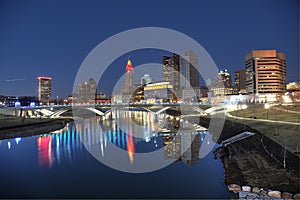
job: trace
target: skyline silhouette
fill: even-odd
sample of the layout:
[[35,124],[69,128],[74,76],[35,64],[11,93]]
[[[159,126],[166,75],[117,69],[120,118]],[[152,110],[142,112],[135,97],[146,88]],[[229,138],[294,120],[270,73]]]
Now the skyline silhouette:
[[[295,0],[285,1],[258,0],[243,2],[234,0],[224,1],[150,1],[142,2],[131,0],[125,1],[42,1],[1,1],[0,6],[0,70],[0,95],[11,95],[20,96],[24,95],[37,96],[37,85],[36,76],[48,76],[53,78],[53,97],[65,98],[72,93],[73,84],[77,71],[87,55],[100,43],[106,39],[118,33],[129,29],[148,26],[169,28],[183,33],[193,38],[204,47],[221,70],[227,68],[232,77],[234,70],[244,69],[244,56],[253,49],[275,49],[286,54],[287,58],[287,82],[296,81],[299,74],[299,2]],[[125,72],[125,68],[128,57],[132,60],[134,67],[147,63],[161,63],[162,56],[170,54],[170,52],[151,49],[135,51],[122,55],[110,65],[104,77],[99,81],[98,87],[102,93],[111,94],[114,85]],[[135,81],[141,77],[135,77]]]

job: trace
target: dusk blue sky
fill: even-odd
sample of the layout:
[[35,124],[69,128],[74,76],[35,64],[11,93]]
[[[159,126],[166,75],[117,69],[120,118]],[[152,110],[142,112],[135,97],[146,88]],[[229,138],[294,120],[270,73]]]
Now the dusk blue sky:
[[[231,74],[235,70],[244,68],[244,55],[253,49],[274,49],[287,55],[287,76],[288,82],[296,80],[299,72],[299,0],[221,0],[199,1],[153,0],[149,1],[131,0],[88,1],[46,0],[38,1],[22,0],[18,1],[10,0],[0,0],[0,95],[30,95],[35,96],[37,92],[37,76],[49,76],[53,78],[53,89],[52,96],[66,97],[72,92],[73,84],[77,71],[85,58],[92,49],[110,36],[129,29],[141,27],[162,27],[172,29],[183,33],[193,38],[205,48],[220,69],[227,68]],[[110,65],[105,77],[100,80],[98,88],[105,93],[110,93],[115,83],[124,72],[128,56],[132,59],[133,65],[137,66],[146,63],[161,63],[161,57],[169,52],[147,50],[129,53],[121,57]]]

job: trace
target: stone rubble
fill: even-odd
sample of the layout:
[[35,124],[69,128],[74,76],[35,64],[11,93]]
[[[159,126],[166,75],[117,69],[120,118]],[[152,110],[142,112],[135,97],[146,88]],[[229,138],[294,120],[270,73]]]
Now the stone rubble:
[[300,194],[293,194],[286,192],[281,192],[277,190],[265,190],[262,188],[255,187],[251,188],[250,186],[241,186],[237,184],[231,184],[229,185],[228,186],[228,190],[234,192],[234,193],[238,193],[239,199],[255,200],[264,199],[274,199],[278,200],[289,199],[300,199]]

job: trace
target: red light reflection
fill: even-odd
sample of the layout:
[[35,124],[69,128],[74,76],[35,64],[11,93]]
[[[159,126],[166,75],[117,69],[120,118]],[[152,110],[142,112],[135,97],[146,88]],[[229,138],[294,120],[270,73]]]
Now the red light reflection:
[[39,139],[37,140],[38,144],[38,158],[39,166],[46,167],[47,167],[51,168],[53,163],[52,150],[52,136],[48,136],[44,137],[42,136],[37,138]]

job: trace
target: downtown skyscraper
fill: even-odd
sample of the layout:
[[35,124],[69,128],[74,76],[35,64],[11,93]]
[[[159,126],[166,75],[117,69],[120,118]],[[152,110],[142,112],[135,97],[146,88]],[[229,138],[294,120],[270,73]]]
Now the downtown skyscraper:
[[246,83],[246,92],[249,94],[262,94],[271,93],[275,94],[280,93],[284,93],[286,90],[286,57],[284,53],[279,53],[274,50],[253,50],[246,55],[245,56]]
[[184,52],[180,59],[180,71],[181,75],[182,75],[180,79],[181,79],[180,83],[182,88],[199,88],[200,85],[199,84],[200,77],[199,70],[199,59],[198,57],[193,51],[189,50]]
[[179,98],[196,100],[200,95],[200,86],[199,82],[200,78],[199,69],[199,60],[197,54],[189,50],[184,52],[181,56],[173,53],[170,57],[164,55],[162,59],[163,71],[163,81],[168,81],[172,85],[174,94]]
[[89,80],[85,82],[79,83],[78,88],[78,93],[80,102],[85,103],[95,100],[97,91],[97,85],[96,81],[92,78],[89,79]]
[[211,89],[213,92],[215,96],[220,96],[232,94],[233,92],[231,77],[230,73],[226,70],[228,69],[223,69],[225,70],[221,70],[218,72],[216,80],[215,79]]
[[200,82],[199,65],[199,59],[197,55],[192,51],[191,50],[187,50],[181,55],[180,60],[180,82],[182,98],[185,101],[198,101],[200,97],[200,87],[199,80]]
[[172,53],[171,57],[165,56],[162,57],[162,75],[163,81],[169,82],[173,87],[173,92],[177,97],[181,96],[180,91],[180,57],[178,54]]
[[124,93],[129,93],[133,92],[134,81],[133,80],[134,72],[132,63],[130,59],[128,59],[126,67],[125,78]]
[[242,70],[238,70],[234,71],[234,87],[235,93],[244,94],[246,93],[246,86],[245,82],[246,78],[246,73],[245,69],[240,69]]
[[137,88],[137,85],[134,84],[134,70],[132,62],[129,58],[128,60],[125,69],[125,82],[122,88],[121,94],[119,95],[115,95],[114,101],[117,102],[121,102],[126,103],[130,102],[134,100],[134,93]]
[[42,103],[50,103],[51,98],[52,94],[52,78],[48,77],[37,77],[38,83],[38,101]]

